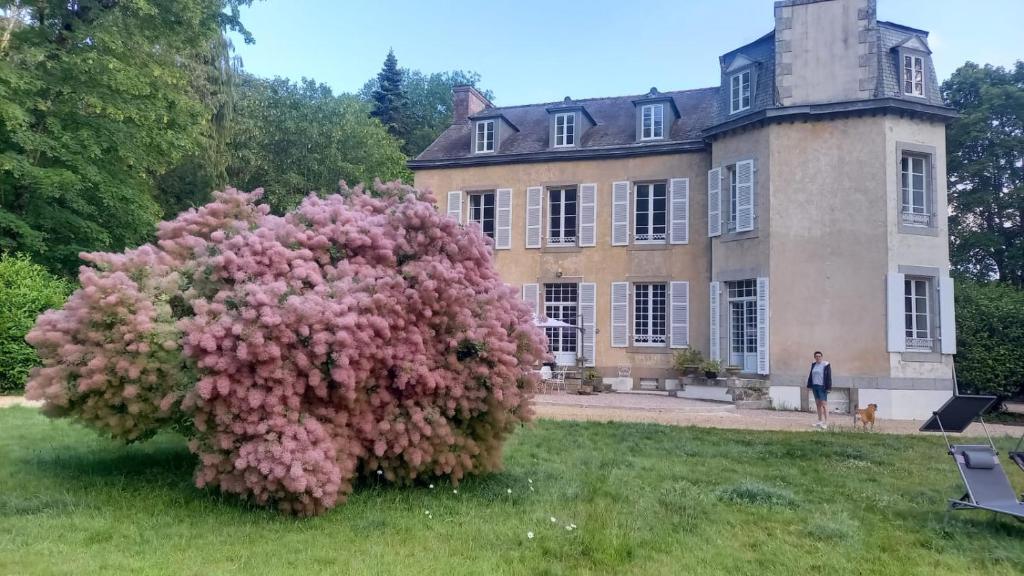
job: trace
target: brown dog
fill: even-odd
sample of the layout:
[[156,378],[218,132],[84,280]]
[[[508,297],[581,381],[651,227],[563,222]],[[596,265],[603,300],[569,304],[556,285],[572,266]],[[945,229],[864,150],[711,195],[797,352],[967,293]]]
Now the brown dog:
[[855,427],[859,424],[863,425],[865,431],[870,423],[872,431],[875,421],[875,414],[878,408],[877,404],[871,403],[865,408],[859,408],[855,410],[854,423]]

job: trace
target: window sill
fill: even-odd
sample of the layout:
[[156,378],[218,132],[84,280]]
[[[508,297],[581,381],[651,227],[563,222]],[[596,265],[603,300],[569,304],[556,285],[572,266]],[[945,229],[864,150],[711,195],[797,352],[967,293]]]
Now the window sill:
[[634,242],[627,246],[627,251],[639,251],[662,250],[670,249],[671,245],[664,243],[638,243]]
[[942,361],[942,353],[931,351],[908,351],[901,354],[901,360],[904,362],[924,362],[937,363]]
[[933,226],[919,226],[907,225],[900,221],[898,228],[898,232],[902,234],[925,236],[930,236],[934,237],[938,236],[938,229]]
[[759,232],[756,228],[755,230],[742,232],[725,232],[720,236],[721,242],[731,242],[749,239],[758,238],[759,236]]
[[640,346],[632,345],[626,348],[626,352],[630,354],[670,354],[674,353],[674,350],[670,348],[666,345],[654,346]]
[[545,246],[541,249],[541,253],[572,253],[581,252],[581,247],[577,246]]

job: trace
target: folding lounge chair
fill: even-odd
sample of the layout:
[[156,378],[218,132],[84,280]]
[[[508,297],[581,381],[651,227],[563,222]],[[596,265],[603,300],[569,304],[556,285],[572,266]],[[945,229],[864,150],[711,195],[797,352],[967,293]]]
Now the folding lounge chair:
[[1008,456],[1012,461],[1016,463],[1019,468],[1024,472],[1024,451],[1021,451],[1022,443],[1024,443],[1024,435],[1023,433],[1014,450],[1009,452]]
[[976,417],[980,417],[997,399],[991,396],[963,396],[955,395],[940,408],[922,427],[921,431],[941,431],[947,444],[948,453],[954,458],[967,492],[958,500],[950,500],[950,508],[954,510],[967,509],[980,509],[1009,515],[1024,523],[1024,504],[1018,500],[998,458],[998,454],[989,436],[989,445],[950,445],[947,432],[963,432]]

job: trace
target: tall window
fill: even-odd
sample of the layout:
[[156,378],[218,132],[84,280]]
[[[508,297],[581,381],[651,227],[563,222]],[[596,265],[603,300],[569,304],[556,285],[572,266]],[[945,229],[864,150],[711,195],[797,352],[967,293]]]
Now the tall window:
[[577,188],[555,188],[549,190],[549,226],[548,245],[555,246],[575,245],[577,237]]
[[913,96],[924,97],[924,60],[922,56],[904,55],[903,70],[903,79],[904,93]]
[[575,146],[575,113],[563,113],[555,115],[555,147]]
[[906,346],[908,350],[932,350],[932,343],[929,316],[930,304],[929,299],[930,291],[929,280],[924,278],[906,278],[904,282],[905,310],[905,324]]
[[666,284],[634,284],[634,344],[638,346],[658,346],[666,344]]
[[486,120],[476,122],[476,153],[494,152],[494,142],[495,120]]
[[728,283],[729,325],[729,332],[730,351],[729,362],[735,366],[742,366],[745,372],[752,372],[756,370],[757,350],[757,312],[756,308],[757,286],[755,278]]
[[727,227],[729,231],[735,231],[737,226],[738,200],[737,175],[736,165],[735,164],[724,167],[727,177],[729,200],[728,208],[729,210]]
[[469,194],[469,221],[475,223],[480,226],[485,235],[493,239],[495,235],[495,192],[482,192]]
[[927,158],[923,156],[904,154],[901,160],[902,219],[904,224],[916,226],[930,226],[930,215],[928,210],[926,189],[927,183]]
[[735,113],[750,108],[751,102],[750,71],[746,70],[732,76],[730,83],[730,113]]
[[554,284],[545,284],[544,307],[546,316],[551,319],[559,320],[568,324],[573,327],[546,327],[545,331],[548,338],[550,352],[557,354],[567,355],[561,363],[567,363],[568,358],[577,351],[577,331],[578,293],[578,285],[573,283],[558,283]]
[[642,116],[642,122],[641,139],[643,140],[664,138],[664,104],[651,104],[642,106],[641,114]]
[[639,243],[664,243],[666,239],[666,183],[652,183],[650,184],[637,184],[635,191],[634,240]]

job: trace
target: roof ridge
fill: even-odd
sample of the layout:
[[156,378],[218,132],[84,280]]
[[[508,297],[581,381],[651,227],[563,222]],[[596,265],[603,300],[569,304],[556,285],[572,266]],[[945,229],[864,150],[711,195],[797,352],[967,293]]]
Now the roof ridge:
[[897,28],[912,32],[915,32],[923,34],[928,37],[929,31],[893,22],[889,21],[882,21],[880,20],[876,22],[880,25],[886,25]]
[[[550,106],[562,104],[576,104],[601,100],[608,100],[632,98],[639,98],[649,95],[649,93],[633,95],[605,96],[580,99],[572,99],[567,102],[564,100],[545,102],[525,104],[505,106],[497,106],[486,109],[482,112],[520,108],[524,108],[546,106]],[[721,87],[717,86],[707,87],[668,91],[664,92],[659,91],[658,95],[662,96],[712,90],[717,91]]]

